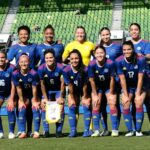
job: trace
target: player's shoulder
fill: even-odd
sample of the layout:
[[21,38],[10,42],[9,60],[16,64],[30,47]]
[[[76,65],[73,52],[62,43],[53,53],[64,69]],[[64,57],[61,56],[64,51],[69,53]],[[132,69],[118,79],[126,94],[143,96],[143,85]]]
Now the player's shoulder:
[[149,41],[144,39],[141,39],[142,44],[143,43],[147,43],[145,44],[149,43]]
[[89,66],[93,66],[96,65],[96,59],[95,59],[91,61],[90,60]]
[[108,65],[112,65],[114,63],[111,59],[107,59],[106,62]]
[[92,45],[90,46],[94,46],[96,45],[92,42],[87,40],[86,42],[85,40],[85,44]]
[[63,70],[65,71],[63,72],[67,72],[66,73],[71,71],[72,69],[71,70],[71,65],[66,65],[68,66],[65,66]]
[[74,47],[77,43],[78,45],[78,42],[74,40],[75,41],[72,41],[65,46],[67,47]]
[[13,45],[9,48],[13,50],[14,50],[20,47],[21,46],[17,43]]
[[16,76],[18,75],[20,71],[18,70],[20,69],[17,69],[13,71],[13,75]]
[[116,62],[120,62],[124,60],[124,56],[122,55],[120,56],[115,59]]
[[33,69],[32,69],[28,72],[33,76],[37,75],[37,71],[36,71]]
[[38,70],[44,70],[42,69],[46,68],[46,64],[44,63],[45,64],[41,64],[38,68]]
[[120,43],[118,42],[112,42],[112,44],[114,47],[118,47],[121,48],[122,47]]
[[57,67],[60,69],[63,69],[64,67],[65,66],[61,63],[57,63]]
[[137,59],[140,61],[145,61],[145,57],[143,56],[141,56],[137,55]]

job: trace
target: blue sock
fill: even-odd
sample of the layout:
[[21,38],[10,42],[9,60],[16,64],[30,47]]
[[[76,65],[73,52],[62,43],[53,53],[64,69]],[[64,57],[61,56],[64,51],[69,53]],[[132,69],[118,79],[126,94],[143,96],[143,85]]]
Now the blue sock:
[[136,131],[139,131],[137,132],[141,131],[141,129],[143,121],[144,114],[143,109],[143,107],[139,108],[136,108]]
[[33,108],[32,110],[33,114],[34,126],[34,131],[39,132],[40,124],[40,110],[39,109],[37,110]]
[[18,132],[22,132],[21,131],[19,123],[19,113],[18,108],[15,108],[15,114],[16,120],[18,131]]
[[94,127],[95,130],[100,130],[100,115],[99,111],[92,111],[92,114]]
[[83,105],[84,121],[84,131],[88,131],[90,126],[91,119],[92,113],[90,109],[90,107]]
[[15,111],[11,111],[7,110],[8,116],[9,130],[9,132],[14,133],[15,125],[16,120]]
[[46,114],[45,110],[42,110],[42,119],[44,132],[49,132],[49,125],[47,121],[46,120]]
[[69,107],[69,109],[68,118],[71,131],[75,131],[76,129],[76,121],[77,123],[76,118],[76,106],[73,106]]
[[3,133],[3,129],[1,115],[0,118],[0,133]]
[[59,133],[57,132],[62,132],[64,121],[65,117],[65,113],[63,112],[61,115],[61,121],[57,123],[56,124],[56,132]]
[[130,111],[130,109],[123,109],[123,114],[125,123],[128,130],[128,131],[132,131],[133,130],[132,125],[132,117]]
[[26,132],[26,108],[21,108],[23,109],[19,110],[19,130],[22,132]]
[[118,120],[117,109],[113,109],[115,110],[110,110],[110,117],[112,125],[112,130],[118,130]]

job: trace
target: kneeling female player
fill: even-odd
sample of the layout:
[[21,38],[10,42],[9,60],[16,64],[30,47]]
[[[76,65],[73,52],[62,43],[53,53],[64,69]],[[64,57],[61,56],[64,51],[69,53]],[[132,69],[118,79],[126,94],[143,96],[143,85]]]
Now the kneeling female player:
[[136,136],[141,136],[143,135],[141,131],[142,124],[143,120],[144,113],[143,112],[143,104],[146,94],[144,86],[145,86],[144,80],[145,68],[146,64],[145,62],[145,58],[136,54],[134,50],[134,46],[132,42],[130,41],[126,41],[128,42],[124,42],[122,47],[123,51],[123,55],[116,59],[117,73],[119,75],[122,91],[122,96],[123,114],[124,118],[126,126],[127,126],[128,132],[125,136],[130,137],[128,136],[133,136],[134,134],[132,126],[132,116],[130,110],[130,105],[133,100],[134,100],[135,105],[136,109]]
[[69,55],[70,61],[70,65],[66,66],[64,70],[64,76],[65,84],[68,85],[68,92],[69,90],[68,99],[68,104],[69,110],[68,115],[70,128],[70,132],[69,137],[75,137],[77,134],[77,119],[76,117],[78,116],[79,110],[80,99],[82,99],[84,115],[84,125],[85,127],[83,137],[91,136],[90,135],[89,129],[91,117],[90,104],[90,99],[87,90],[87,85],[88,79],[87,72],[87,68],[85,68],[82,62],[82,57],[80,53],[77,49],[75,49],[71,51]]
[[52,49],[46,49],[44,53],[45,63],[39,67],[38,71],[40,79],[42,95],[43,95],[42,106],[42,118],[43,122],[44,132],[43,136],[46,137],[50,136],[49,135],[49,126],[45,118],[46,118],[45,113],[45,105],[47,101],[55,101],[55,99],[58,103],[59,104],[63,106],[62,108],[61,121],[62,122],[56,123],[56,137],[61,137],[62,135],[62,131],[64,120],[65,115],[64,112],[64,90],[65,86],[64,85],[64,81],[62,76],[63,70],[63,65],[56,63],[54,50]]
[[100,106],[102,101],[103,95],[105,95],[110,108],[110,115],[112,123],[112,136],[118,136],[117,119],[117,115],[118,115],[117,111],[116,102],[116,94],[114,89],[115,83],[115,77],[114,79],[115,73],[115,66],[112,60],[106,58],[106,52],[104,47],[99,45],[98,45],[95,50],[95,57],[96,59],[91,62],[88,67],[88,74],[92,89],[92,108],[93,122],[95,130],[95,132],[90,136],[95,137],[100,136],[100,130],[99,132],[100,127],[99,123],[100,119]]
[[[14,85],[11,81],[12,73],[15,67],[9,63],[6,63],[7,55],[5,52],[1,51],[0,52],[0,109],[3,103],[5,99],[6,100],[8,101],[7,111],[8,115],[9,129],[9,133],[8,138],[11,139],[15,138],[14,132],[15,122],[15,114],[14,110],[15,102],[14,104],[15,100],[14,102],[15,89]],[[0,118],[0,138],[2,138],[4,137],[2,123],[1,116]]]
[[30,66],[29,56],[26,54],[24,53],[20,56],[19,61],[19,65],[18,69],[13,72],[12,78],[15,86],[16,86],[17,92],[19,98],[18,102],[19,114],[19,131],[21,131],[21,133],[19,136],[19,138],[26,138],[26,115],[28,108],[32,102],[32,107],[34,122],[34,133],[33,138],[39,138],[40,117],[40,103],[37,94],[37,86],[39,83],[38,75],[34,70],[30,69],[29,64]]

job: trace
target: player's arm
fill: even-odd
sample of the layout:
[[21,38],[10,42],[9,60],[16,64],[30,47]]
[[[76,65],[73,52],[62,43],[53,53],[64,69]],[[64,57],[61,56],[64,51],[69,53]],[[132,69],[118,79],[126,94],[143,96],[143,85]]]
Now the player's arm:
[[92,94],[97,95],[96,85],[94,79],[95,78],[89,78],[89,79],[91,86],[92,90]]
[[110,83],[110,94],[114,94],[115,82],[114,76],[111,76]]
[[48,101],[47,93],[46,92],[46,88],[44,82],[44,80],[40,80],[41,89],[43,97],[44,100]]
[[16,92],[14,84],[11,80],[11,90],[9,100],[8,98],[8,103],[7,107],[9,111],[13,111],[15,106],[14,101],[15,101],[14,97],[15,99],[15,90]]
[[8,61],[12,61],[14,59],[16,51],[17,50],[12,47],[10,47],[10,49],[8,51],[7,55],[7,59]]

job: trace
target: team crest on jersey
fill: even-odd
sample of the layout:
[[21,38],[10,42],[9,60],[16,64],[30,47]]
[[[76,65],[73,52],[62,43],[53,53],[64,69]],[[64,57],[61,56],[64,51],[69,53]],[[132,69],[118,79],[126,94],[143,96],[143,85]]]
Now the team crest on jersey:
[[47,73],[46,75],[45,73],[44,77],[48,77]]
[[32,80],[32,78],[28,78],[28,82],[31,82]]
[[123,67],[123,70],[127,70],[127,68],[125,67]]
[[104,71],[106,73],[108,73],[108,68],[105,68]]
[[9,73],[5,73],[5,77],[9,77],[10,76]]
[[89,48],[89,46],[85,46],[85,49],[88,50]]
[[135,64],[134,69],[138,69],[138,65],[136,65]]
[[100,72],[97,70],[94,72],[98,74]]
[[57,73],[56,71],[55,76],[58,77],[59,75],[58,71]]
[[141,47],[137,47],[137,50],[141,50]]
[[19,79],[19,82],[22,82],[22,79]]
[[71,80],[72,79],[75,77],[71,76]]
[[21,48],[18,52],[19,53],[21,53],[22,52]]

